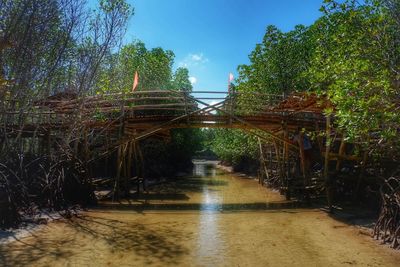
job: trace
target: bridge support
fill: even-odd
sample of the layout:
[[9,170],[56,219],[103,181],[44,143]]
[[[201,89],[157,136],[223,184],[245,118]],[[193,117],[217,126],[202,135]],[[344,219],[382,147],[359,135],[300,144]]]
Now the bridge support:
[[329,156],[331,144],[331,136],[330,138],[331,132],[331,116],[329,113],[326,117],[326,139],[325,148],[324,165],[324,169],[325,187],[327,199],[328,207],[329,211],[332,212],[333,210],[333,182],[331,179],[329,172]]

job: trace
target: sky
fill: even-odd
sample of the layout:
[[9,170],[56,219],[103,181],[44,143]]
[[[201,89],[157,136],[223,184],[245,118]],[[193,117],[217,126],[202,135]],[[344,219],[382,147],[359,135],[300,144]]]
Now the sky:
[[135,9],[135,14],[130,20],[125,38],[122,42],[127,43],[136,40],[142,40],[148,49],[159,47],[173,51],[175,55],[175,63],[174,68],[181,67],[187,67],[189,71],[194,90],[221,91],[227,90],[228,76],[231,71],[236,78],[238,65],[249,63],[248,56],[254,48],[256,44],[261,42],[267,26],[272,24],[284,31],[288,31],[298,24],[310,25],[321,15],[319,11],[322,0],[127,0]]

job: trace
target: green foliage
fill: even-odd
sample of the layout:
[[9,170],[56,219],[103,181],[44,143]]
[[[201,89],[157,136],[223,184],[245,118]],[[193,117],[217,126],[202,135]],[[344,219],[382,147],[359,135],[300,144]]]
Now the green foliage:
[[191,92],[193,88],[193,87],[189,79],[189,73],[188,69],[180,67],[175,72],[172,83],[172,88],[175,90],[181,90]]
[[136,90],[157,90],[171,88],[172,70],[174,55],[172,51],[166,50],[166,51],[161,48],[156,48],[149,50],[146,48],[144,43],[140,41],[137,41],[123,46],[121,50],[117,53],[108,55],[106,62],[102,66],[101,77],[97,86],[97,93],[126,92],[130,92],[132,89],[134,75],[137,70],[139,76],[139,83]]
[[[321,8],[323,15],[311,27],[296,26],[294,30],[285,33],[273,26],[268,26],[262,42],[256,46],[249,56],[250,64],[238,66],[239,74],[237,90],[244,92],[256,92],[286,94],[296,91],[312,91],[328,97],[335,107],[327,107],[326,114],[335,113],[334,123],[345,132],[348,140],[364,142],[372,137],[378,145],[373,148],[377,154],[392,151],[397,151],[400,146],[399,132],[400,118],[399,109],[400,89],[400,2],[396,0],[367,0],[362,2],[351,0],[338,1],[325,0]],[[222,157],[233,161],[249,152],[244,149],[248,144],[247,139],[230,131],[217,131],[214,149]],[[267,103],[265,99],[246,96],[238,99],[238,108],[244,113]]]
[[220,159],[230,163],[234,165],[238,164],[243,158],[257,159],[257,139],[253,136],[249,135],[244,132],[240,130],[224,129],[218,129],[214,130],[213,139],[211,142],[211,148],[217,155]]
[[262,43],[256,45],[249,57],[250,61],[250,65],[241,65],[238,67],[239,75],[239,83],[238,90],[247,91],[255,91],[273,93],[288,93],[295,90],[307,90],[309,87],[309,82],[305,79],[303,74],[307,69],[309,63],[313,45],[308,28],[301,25],[296,26],[294,30],[286,33],[282,32],[274,26],[271,25],[267,27]]
[[345,130],[351,140],[363,139],[372,132],[385,143],[397,142],[397,134],[400,118],[396,109],[399,104],[392,100],[399,98],[400,66],[399,62],[400,45],[399,38],[400,30],[391,13],[384,1],[367,1],[363,6],[354,1],[345,1],[341,3],[334,1],[326,1],[322,9],[326,14],[311,27],[317,41],[317,44],[308,73],[313,89],[321,93],[326,94],[336,107],[336,124]]
[[162,140],[158,140],[154,138],[150,138],[145,140],[140,144],[144,155],[145,163],[145,174],[147,177],[168,176],[173,176],[179,171],[185,171],[192,168],[192,158],[197,151],[201,150],[202,146],[202,137],[200,129],[175,129],[171,131],[171,139],[169,143]]
[[172,67],[174,60],[174,52],[160,48],[156,48],[148,50],[143,42],[139,41],[135,41],[122,47],[120,51],[116,53],[107,55],[106,61],[102,64],[96,90],[96,94],[123,92],[127,93],[131,91],[135,72],[138,72],[139,78],[139,83],[136,90],[160,90],[167,89],[192,91],[192,86],[189,80],[189,71],[185,68],[178,68],[174,73]]
[[[239,75],[237,82],[236,90],[243,92],[256,92],[274,94],[288,94],[294,91],[304,91],[310,89],[310,83],[306,74],[312,57],[312,53],[315,43],[310,29],[301,25],[296,26],[294,30],[284,33],[274,26],[271,25],[267,27],[266,32],[261,43],[256,46],[249,56],[250,61],[250,65],[241,65],[238,67]],[[220,158],[237,165],[244,158],[248,158],[257,159],[258,145],[255,138],[243,132],[236,130],[215,130],[215,138],[212,144],[212,149]],[[259,109],[271,100],[268,96],[244,95],[237,98],[237,105],[236,109],[242,114]]]

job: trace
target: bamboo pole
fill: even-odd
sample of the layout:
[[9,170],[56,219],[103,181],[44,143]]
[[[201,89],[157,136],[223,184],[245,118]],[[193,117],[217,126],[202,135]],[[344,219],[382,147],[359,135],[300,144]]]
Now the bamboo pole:
[[136,176],[138,177],[137,188],[137,194],[141,193],[140,192],[140,185],[139,181],[140,181],[141,174],[139,170],[138,154],[137,147],[137,142],[135,139],[133,142],[133,150],[135,161]]
[[90,179],[92,177],[90,168],[89,167],[89,152],[88,135],[88,129],[85,127],[84,126],[83,132],[84,144],[83,142],[84,166],[86,173],[87,178],[89,178]]
[[331,129],[331,116],[329,113],[326,117],[326,138],[325,149],[324,170],[325,183],[327,199],[329,211],[332,212],[333,210],[333,192],[332,183],[333,183],[330,178],[329,171],[329,159],[330,145],[331,139],[330,141]]
[[282,165],[282,160],[280,155],[279,146],[276,140],[274,140],[274,144],[275,150],[277,161],[278,167],[278,171],[280,179],[280,184],[283,184],[283,178],[284,180]]
[[337,161],[336,166],[336,171],[339,171],[340,169],[342,159],[345,154],[346,143],[345,142],[345,135],[343,132],[341,139],[340,147],[339,148]]
[[[259,137],[258,139],[260,154],[260,159],[261,167],[263,168],[265,175],[269,181],[269,175],[268,170],[266,165],[266,161],[265,159],[263,150],[261,140]],[[261,183],[263,187],[264,183],[264,174],[263,176],[262,174],[261,179],[259,179],[259,183]]]
[[130,178],[131,180],[132,175],[131,170],[132,172],[132,157],[133,147],[133,143],[132,141],[128,143],[128,147],[127,162],[127,171],[125,179],[125,185],[124,183],[125,188],[125,192],[126,196],[129,196],[129,190],[130,192],[129,183]]
[[147,190],[147,184],[145,172],[144,159],[140,145],[140,143],[138,143],[137,150],[138,150],[138,154],[140,161],[140,168],[143,181],[143,188],[146,192]]
[[117,161],[116,175],[114,183],[113,194],[113,200],[118,199],[119,197],[120,187],[120,183],[121,165],[121,157],[122,151],[121,153],[122,147],[123,146],[119,146],[117,150],[117,158],[116,163]]
[[300,131],[298,140],[299,148],[299,152],[301,167],[304,184],[304,185],[306,188],[309,184],[309,180],[306,178],[308,177],[307,172],[305,161],[304,142],[304,133]]
[[[284,164],[285,180],[285,184],[287,188],[286,197],[288,199],[290,199],[289,182],[290,176],[289,151],[289,147],[287,143],[284,143]],[[283,129],[283,134],[285,139],[289,140],[289,131],[287,125],[287,121],[285,120],[282,127]]]
[[[116,198],[118,199],[120,195],[120,185],[121,171],[124,157],[123,156],[124,151],[123,150],[123,146],[127,144],[122,144],[118,146],[117,153],[117,161],[116,159],[117,164],[115,181],[114,186],[114,188],[113,201],[115,197]],[[120,125],[118,133],[118,138],[122,138],[122,137],[124,133],[124,128],[125,124],[124,117],[125,112],[124,108],[124,104],[125,103],[121,102],[121,110],[120,121]]]
[[[359,195],[360,191],[361,183],[363,179],[365,174],[365,170],[368,159],[368,150],[365,150],[363,154],[359,176],[358,176],[356,188],[354,197],[357,199]],[[369,136],[368,138],[368,143],[367,148],[369,144]]]

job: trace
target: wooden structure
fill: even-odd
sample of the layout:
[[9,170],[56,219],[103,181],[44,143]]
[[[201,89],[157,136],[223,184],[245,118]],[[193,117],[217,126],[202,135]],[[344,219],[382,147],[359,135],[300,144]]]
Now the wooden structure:
[[[8,139],[17,136],[42,139],[41,149],[51,153],[52,143],[62,136],[74,145],[76,152],[81,158],[90,174],[90,165],[102,158],[107,158],[112,154],[116,155],[116,170],[114,188],[118,193],[121,183],[127,183],[131,176],[131,165],[142,158],[138,141],[147,137],[157,135],[163,138],[168,138],[169,130],[175,128],[235,128],[245,130],[259,138],[261,160],[263,172],[260,181],[264,183],[264,178],[278,177],[277,182],[281,189],[290,197],[290,187],[301,187],[306,191],[313,186],[311,177],[307,172],[303,142],[293,142],[293,137],[299,127],[309,132],[326,132],[325,138],[318,137],[320,155],[325,158],[325,181],[329,180],[329,162],[334,159],[339,167],[342,159],[352,157],[344,155],[344,142],[338,153],[332,153],[329,148],[331,134],[330,117],[325,117],[323,110],[329,103],[315,95],[301,94],[293,94],[289,96],[268,94],[257,92],[236,92],[200,91],[193,92],[166,90],[154,90],[80,97],[72,93],[58,94],[36,102],[32,110],[23,117],[20,112],[7,111],[2,118],[3,127],[1,135]],[[292,179],[300,175],[300,182],[294,185]],[[59,133],[68,133],[67,137]]]

